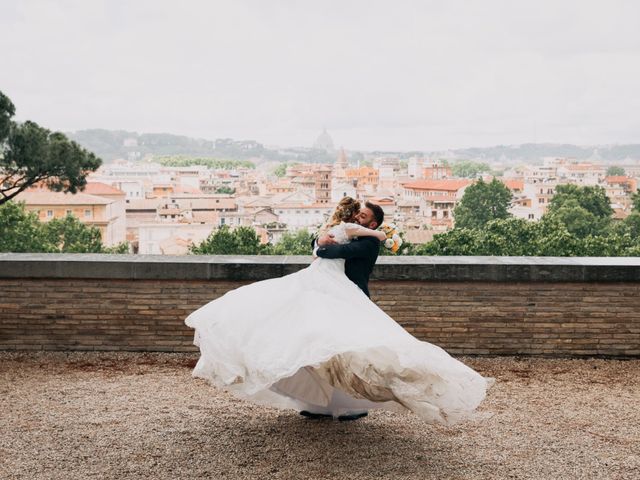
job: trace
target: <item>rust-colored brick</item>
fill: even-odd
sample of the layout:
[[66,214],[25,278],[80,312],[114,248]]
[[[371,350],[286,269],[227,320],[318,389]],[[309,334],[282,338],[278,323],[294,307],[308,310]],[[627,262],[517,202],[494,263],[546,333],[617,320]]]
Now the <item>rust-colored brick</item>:
[[[416,337],[440,345],[451,353],[495,355],[516,354],[560,356],[640,356],[640,282],[512,282],[462,281],[458,282],[381,280],[371,282],[372,300]],[[193,332],[182,322],[192,310],[249,281],[197,280],[163,280],[43,278],[0,278],[0,350],[127,350],[189,352],[197,350],[192,344]]]

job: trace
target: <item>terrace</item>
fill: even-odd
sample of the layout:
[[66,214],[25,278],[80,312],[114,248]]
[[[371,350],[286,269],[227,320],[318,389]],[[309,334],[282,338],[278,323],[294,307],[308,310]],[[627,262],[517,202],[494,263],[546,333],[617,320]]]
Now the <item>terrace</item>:
[[189,375],[198,355],[183,319],[192,310],[238,285],[293,272],[309,263],[309,257],[215,257],[0,254],[0,266],[0,432],[0,478],[286,478],[568,478],[639,478],[640,462],[636,446],[640,440],[640,258],[381,257],[371,284],[374,301],[416,336],[443,346],[479,372],[497,378],[476,420],[449,428],[425,424],[414,416],[377,412],[358,422],[310,421],[295,413],[250,405]]

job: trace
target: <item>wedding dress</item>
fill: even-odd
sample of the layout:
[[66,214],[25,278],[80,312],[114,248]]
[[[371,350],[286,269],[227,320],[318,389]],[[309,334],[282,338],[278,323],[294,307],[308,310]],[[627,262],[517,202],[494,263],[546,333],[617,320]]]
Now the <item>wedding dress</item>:
[[[411,411],[428,421],[449,424],[471,416],[485,396],[489,380],[454,358],[439,347],[416,339],[372,302],[344,273],[344,260],[318,258],[308,267],[290,275],[258,282],[235,289],[205,305],[188,316],[185,323],[195,329],[194,344],[200,347],[201,355],[193,374],[248,400],[261,404],[340,416],[375,408],[397,411]],[[345,223],[331,229],[338,243],[348,243]]]

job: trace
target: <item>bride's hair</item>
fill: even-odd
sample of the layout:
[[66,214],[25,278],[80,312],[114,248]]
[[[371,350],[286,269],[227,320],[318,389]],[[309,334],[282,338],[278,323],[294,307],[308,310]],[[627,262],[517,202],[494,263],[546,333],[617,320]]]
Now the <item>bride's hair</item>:
[[330,228],[343,222],[351,222],[360,209],[360,202],[350,197],[346,196],[341,199],[336,208],[330,220],[320,229],[325,232],[330,229]]

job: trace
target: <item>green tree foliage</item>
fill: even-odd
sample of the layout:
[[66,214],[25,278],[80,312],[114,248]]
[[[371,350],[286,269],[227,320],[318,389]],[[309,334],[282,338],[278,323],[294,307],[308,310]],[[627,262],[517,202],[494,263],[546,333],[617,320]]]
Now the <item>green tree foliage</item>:
[[194,254],[229,255],[256,255],[265,253],[265,247],[260,244],[260,240],[254,229],[250,227],[239,227],[233,230],[225,224],[211,233],[208,238],[203,241],[199,244],[190,247],[190,252]]
[[600,218],[581,206],[577,200],[573,199],[569,199],[560,206],[550,211],[547,215],[556,219],[565,226],[569,233],[579,237],[584,237],[588,235],[596,235],[602,232],[609,224],[609,218]]
[[276,177],[281,178],[285,176],[286,175],[286,171],[289,165],[288,163],[284,162],[285,163],[280,163],[273,171],[273,173]]
[[101,160],[59,132],[52,132],[31,121],[17,123],[11,120],[15,110],[10,100],[0,92],[0,205],[10,200],[30,186],[42,181],[50,190],[75,193],[86,185],[86,176],[100,166]]
[[453,176],[464,178],[474,178],[478,177],[481,173],[490,172],[491,170],[489,165],[485,163],[476,162],[469,160],[464,160],[456,163],[451,167]]
[[624,221],[614,223],[611,219],[611,210],[603,190],[596,187],[577,187],[572,185],[559,187],[560,197],[539,222],[531,222],[514,218],[494,219],[483,225],[471,228],[461,228],[457,225],[453,230],[435,236],[433,241],[415,249],[416,254],[439,255],[500,255],[533,256],[636,256],[640,254],[640,212],[633,211]]
[[627,216],[621,224],[621,228],[624,233],[629,233],[632,237],[640,238],[640,211],[632,211],[629,216]]
[[0,252],[14,252],[51,253],[55,252],[70,253],[127,253],[129,248],[127,243],[122,243],[113,247],[105,247],[102,243],[99,229],[83,224],[76,218],[70,215],[61,219],[53,219],[49,222],[41,223],[35,213],[27,211],[23,203],[19,202],[8,202],[0,206]]
[[255,164],[248,160],[236,160],[202,157],[164,156],[166,157],[159,157],[154,160],[160,164],[166,166],[178,167],[197,166],[205,166],[211,169],[230,170],[234,170],[240,168],[244,168],[255,169]]
[[414,252],[417,255],[442,255],[449,256],[472,255],[477,255],[478,247],[480,239],[479,230],[457,227],[445,233],[435,235],[432,241],[426,244],[416,246]]
[[596,217],[602,219],[609,218],[613,213],[609,199],[606,195],[606,190],[599,186],[580,186],[572,184],[566,184],[556,186],[556,192],[549,205],[548,212],[553,213],[568,203],[575,205],[574,201],[581,207],[591,213]]
[[271,245],[267,252],[267,253],[275,255],[310,255],[312,250],[311,245],[312,245],[313,235],[306,230],[302,229],[295,232],[285,232],[277,243]]
[[9,134],[12,122],[11,123],[11,119],[15,113],[15,107],[9,98],[0,91],[0,149],[2,144],[7,138]]
[[638,212],[640,212],[640,192],[637,192],[633,193],[631,198],[632,202],[632,210]]
[[104,248],[102,243],[100,231],[97,228],[83,224],[75,216],[68,215],[63,218],[59,218],[53,219],[43,225],[43,232],[47,243],[56,251],[63,253],[102,253]]
[[612,166],[607,169],[606,174],[608,176],[623,176],[626,174],[624,168],[617,166]]
[[9,202],[0,205],[0,248],[0,252],[14,252],[18,253],[29,252],[49,252],[53,251],[52,247],[48,244],[43,229],[43,225],[39,220],[36,214],[25,209],[23,203]]
[[510,216],[508,210],[512,197],[510,190],[501,182],[494,178],[491,182],[485,182],[481,179],[467,187],[461,200],[454,210],[455,224],[457,228],[476,228],[484,226],[490,221],[495,219],[506,218]]
[[223,185],[215,188],[215,193],[218,194],[234,194],[235,192],[235,188],[229,186]]

